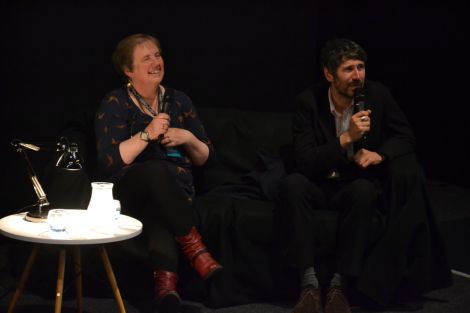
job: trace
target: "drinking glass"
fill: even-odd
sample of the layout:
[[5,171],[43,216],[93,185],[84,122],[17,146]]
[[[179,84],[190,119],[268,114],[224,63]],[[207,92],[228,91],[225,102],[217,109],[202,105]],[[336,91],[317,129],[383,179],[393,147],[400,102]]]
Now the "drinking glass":
[[62,232],[66,230],[67,224],[67,216],[68,214],[66,210],[62,209],[52,209],[48,211],[47,222],[51,230],[55,232]]
[[121,211],[121,204],[119,200],[115,199],[113,199],[113,206],[115,210],[115,219],[118,219],[120,215]]

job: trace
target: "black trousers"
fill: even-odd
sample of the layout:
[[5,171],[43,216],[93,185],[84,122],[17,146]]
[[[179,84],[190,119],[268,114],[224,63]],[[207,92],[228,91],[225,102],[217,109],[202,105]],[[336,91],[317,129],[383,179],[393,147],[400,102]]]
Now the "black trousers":
[[115,182],[114,197],[120,200],[123,212],[127,212],[143,222],[143,232],[146,236],[149,256],[154,269],[171,271],[176,272],[178,267],[179,250],[174,236],[182,236],[188,234],[193,224],[193,210],[187,196],[177,182],[175,178],[167,168],[164,163],[158,160],[153,160],[132,165],[124,175]]
[[380,189],[375,181],[364,178],[358,178],[349,182],[339,181],[326,181],[321,184],[313,182],[303,175],[298,173],[294,173],[287,176],[281,185],[281,213],[285,239],[288,262],[295,268],[302,269],[314,265],[316,241],[323,235],[317,231],[318,221],[315,215],[316,210],[334,210],[338,212],[336,246],[337,271],[344,275],[357,276],[361,268],[371,228],[372,218],[378,208]]

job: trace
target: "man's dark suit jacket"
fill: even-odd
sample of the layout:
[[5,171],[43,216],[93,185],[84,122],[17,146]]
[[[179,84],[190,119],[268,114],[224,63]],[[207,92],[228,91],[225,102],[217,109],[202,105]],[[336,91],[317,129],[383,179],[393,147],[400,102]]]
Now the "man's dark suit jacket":
[[[364,148],[384,155],[387,159],[381,165],[364,170],[360,170],[349,160],[336,135],[335,121],[330,109],[328,97],[328,85],[324,84],[308,89],[297,97],[298,106],[294,119],[294,147],[297,170],[315,182],[322,182],[333,169],[351,178],[362,175],[377,178],[377,174],[386,176],[378,178],[383,192],[382,208],[387,220],[384,232],[366,255],[362,270],[357,279],[357,289],[380,304],[389,304],[401,290],[412,290],[419,293],[450,285],[452,281],[444,246],[425,184],[425,179],[414,154],[415,138],[412,130],[404,114],[386,87],[378,82],[367,81],[365,85],[365,104],[371,111],[371,128],[363,145]],[[403,170],[413,174],[398,178],[390,173]]]
[[[325,176],[333,170],[340,170],[352,166],[349,161],[336,136],[335,121],[330,109],[328,97],[328,85],[322,84],[307,90],[300,95],[297,100],[298,107],[294,119],[294,143],[296,160],[299,167],[299,171],[314,180]],[[371,109],[371,128],[364,142],[364,148],[382,154],[389,160],[414,152],[415,139],[411,128],[404,114],[386,87],[378,82],[367,81],[364,87],[366,108]]]

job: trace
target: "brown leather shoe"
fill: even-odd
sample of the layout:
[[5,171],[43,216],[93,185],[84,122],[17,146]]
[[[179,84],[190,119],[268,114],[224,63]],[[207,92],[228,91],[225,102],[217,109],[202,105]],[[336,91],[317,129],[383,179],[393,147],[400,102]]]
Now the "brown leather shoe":
[[351,313],[351,309],[350,308],[349,303],[346,297],[343,293],[341,289],[337,287],[330,287],[327,294],[326,299],[325,309],[325,313]]
[[316,288],[305,288],[302,292],[299,299],[297,303],[293,309],[293,313],[323,313],[320,289]]

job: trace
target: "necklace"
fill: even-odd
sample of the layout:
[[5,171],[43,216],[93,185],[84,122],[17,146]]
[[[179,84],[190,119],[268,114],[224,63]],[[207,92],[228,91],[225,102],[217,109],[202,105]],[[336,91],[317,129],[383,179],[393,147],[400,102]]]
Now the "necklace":
[[[127,85],[127,87],[131,93],[135,96],[139,103],[147,109],[151,114],[154,117],[158,114],[143,98],[135,89],[131,83],[129,82]],[[158,87],[157,94],[158,99],[158,103],[161,104],[163,100],[163,94],[160,87]]]

